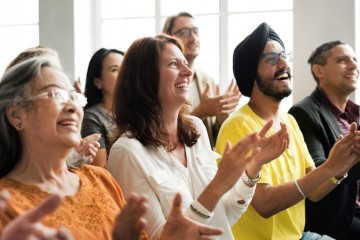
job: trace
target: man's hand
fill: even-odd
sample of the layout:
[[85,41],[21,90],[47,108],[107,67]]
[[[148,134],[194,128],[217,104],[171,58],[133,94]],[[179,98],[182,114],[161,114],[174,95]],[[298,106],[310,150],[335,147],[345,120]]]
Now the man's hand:
[[200,100],[200,104],[195,108],[191,114],[196,116],[202,119],[206,118],[204,117],[216,116],[219,124],[222,124],[229,115],[229,114],[233,112],[237,106],[241,95],[238,89],[234,80],[233,80],[224,94],[219,94],[219,87],[217,86],[216,92],[214,96],[211,96],[210,85],[208,82],[204,91],[201,95]]

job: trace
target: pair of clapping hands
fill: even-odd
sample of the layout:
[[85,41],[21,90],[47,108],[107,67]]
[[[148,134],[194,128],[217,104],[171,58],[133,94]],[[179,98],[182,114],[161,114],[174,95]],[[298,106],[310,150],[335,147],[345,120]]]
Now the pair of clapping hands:
[[[70,240],[74,239],[71,233],[66,227],[52,228],[41,224],[41,219],[56,209],[62,203],[62,198],[58,195],[51,195],[35,208],[27,212],[23,215],[14,218],[9,224],[2,228],[2,232],[0,240],[25,240],[29,239],[56,240]],[[205,226],[195,222],[184,216],[181,204],[182,200],[180,194],[177,194],[173,202],[173,207],[162,232],[160,239],[165,240],[204,239],[202,240],[210,239],[210,236],[218,235],[222,234],[222,230]],[[132,193],[127,200],[128,202],[116,219],[113,234],[113,240],[136,240],[140,239],[141,233],[146,225],[146,221],[143,217],[148,208],[147,197]],[[7,211],[7,202],[10,197],[10,193],[3,189],[0,193],[0,213]]]

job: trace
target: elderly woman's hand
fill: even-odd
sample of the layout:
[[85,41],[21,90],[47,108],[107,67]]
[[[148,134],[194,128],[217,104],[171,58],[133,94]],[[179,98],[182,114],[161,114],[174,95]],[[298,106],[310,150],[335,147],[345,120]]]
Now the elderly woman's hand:
[[[53,211],[59,206],[63,199],[58,195],[52,195],[49,197],[37,207],[27,212],[23,215],[19,216],[14,219],[4,227],[1,235],[0,240],[35,240],[39,239],[44,240],[70,240],[74,239],[71,233],[65,227],[55,228],[48,227],[40,223],[42,219]],[[0,201],[1,211],[5,211],[10,194],[4,189],[0,194]]]

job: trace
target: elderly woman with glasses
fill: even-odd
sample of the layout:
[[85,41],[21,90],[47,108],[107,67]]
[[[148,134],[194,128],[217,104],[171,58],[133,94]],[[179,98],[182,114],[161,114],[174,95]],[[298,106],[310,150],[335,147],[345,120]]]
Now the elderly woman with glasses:
[[[85,164],[78,168],[67,167],[66,160],[74,147],[79,145],[81,140],[80,132],[83,115],[83,107],[86,103],[86,98],[72,87],[70,81],[52,59],[35,57],[17,64],[8,69],[0,81],[0,189],[6,189],[12,197],[3,197],[3,193],[0,194],[0,236],[1,240],[28,239],[72,239],[72,234],[75,239],[99,240],[107,239],[128,240],[148,239],[143,230],[146,224],[142,216],[148,210],[147,197],[133,193],[128,196],[128,203],[125,207],[125,201],[120,187],[112,177],[105,169]],[[194,222],[182,215],[181,206],[181,196],[178,194],[173,203],[172,211],[160,238],[164,240],[179,240],[185,237],[192,239],[208,239],[204,236],[218,235],[222,233],[221,229],[211,228]],[[61,226],[66,226],[70,233],[65,235]]]
[[51,227],[59,227],[63,225],[69,228],[75,239],[111,239],[116,217],[125,203],[121,189],[106,170],[86,165],[79,168],[69,168],[65,162],[74,147],[79,145],[81,140],[80,132],[83,115],[83,107],[86,103],[86,98],[81,94],[77,93],[64,73],[50,58],[42,58],[34,57],[10,68],[6,71],[0,82],[0,178],[0,189],[7,189],[12,196],[8,204],[9,210],[0,216],[1,221],[5,225],[15,217],[35,207],[50,195],[57,194],[65,198],[57,210],[43,220],[44,224]]

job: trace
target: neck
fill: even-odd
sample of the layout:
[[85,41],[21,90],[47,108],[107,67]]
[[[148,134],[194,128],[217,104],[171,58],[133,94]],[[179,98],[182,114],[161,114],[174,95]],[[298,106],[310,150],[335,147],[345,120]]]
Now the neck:
[[333,104],[342,111],[344,112],[346,107],[346,105],[349,99],[350,99],[350,94],[352,93],[346,93],[342,94],[338,92],[334,93],[333,91],[325,90],[321,88],[323,92],[331,103]]
[[276,129],[280,129],[280,105],[281,101],[276,100],[259,92],[259,94],[254,94],[255,90],[254,89],[252,95],[248,104],[252,110],[256,114],[262,119],[266,122],[267,122],[272,119],[274,121],[273,124],[273,128]]
[[37,148],[33,147],[29,148],[26,144],[23,148],[22,156],[16,165],[7,176],[10,178],[28,185],[33,185],[37,186],[44,191],[50,193],[57,193],[61,195],[71,195],[76,193],[79,182],[75,176],[67,169],[66,160],[71,150],[61,152],[57,149],[53,148],[46,148],[42,147]]
[[103,95],[103,99],[101,103],[102,107],[109,113],[113,112],[112,111],[112,106],[113,96],[107,95]]

